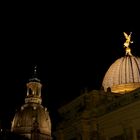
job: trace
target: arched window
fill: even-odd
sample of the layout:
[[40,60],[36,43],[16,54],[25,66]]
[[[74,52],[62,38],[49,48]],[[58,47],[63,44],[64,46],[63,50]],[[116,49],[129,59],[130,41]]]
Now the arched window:
[[32,90],[33,89],[29,88],[29,95],[32,95]]

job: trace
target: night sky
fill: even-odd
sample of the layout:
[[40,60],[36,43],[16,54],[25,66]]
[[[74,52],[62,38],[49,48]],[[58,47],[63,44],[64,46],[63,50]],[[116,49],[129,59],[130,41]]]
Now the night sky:
[[4,18],[1,28],[2,32],[1,31],[0,72],[0,78],[1,82],[0,87],[1,96],[0,101],[0,118],[4,127],[10,127],[10,123],[12,120],[17,109],[24,104],[24,99],[26,95],[26,84],[32,75],[34,66],[37,65],[38,78],[40,79],[43,86],[42,91],[43,105],[47,107],[50,113],[52,120],[52,125],[54,126],[57,119],[57,109],[81,94],[81,90],[88,88],[88,90],[96,89],[100,89],[105,73],[111,64],[117,59],[125,55],[123,44],[125,40],[124,38],[123,31],[128,33],[132,30],[132,39],[134,42],[131,46],[133,55],[140,56],[140,32],[132,26],[118,30],[116,24],[110,20],[107,22],[94,16],[90,15],[85,15],[79,12],[72,14],[63,12],[57,12],[53,14],[36,14],[31,12],[27,14],[15,12],[16,13],[9,13]]

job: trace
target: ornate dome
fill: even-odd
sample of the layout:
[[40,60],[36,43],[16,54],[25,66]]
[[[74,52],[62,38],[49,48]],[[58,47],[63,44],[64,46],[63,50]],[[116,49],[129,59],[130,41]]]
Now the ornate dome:
[[[36,137],[40,138],[42,140],[51,140],[51,122],[50,118],[49,113],[46,108],[44,108],[41,104],[42,100],[41,95],[41,90],[42,84],[41,84],[39,79],[35,76],[27,83],[27,95],[25,99],[25,103],[17,113],[16,113],[12,122],[11,131],[27,137],[30,139],[36,139]],[[35,70],[35,74],[36,74],[36,68]]]
[[12,123],[12,131],[13,131],[20,134],[27,134],[31,133],[31,132],[33,129],[36,121],[38,124],[38,126],[37,126],[40,132],[41,133],[49,135],[51,135],[51,123],[48,111],[41,105],[36,103],[29,103],[31,104],[27,103],[29,104],[25,104],[21,107],[20,111],[19,111],[16,113]]
[[107,91],[107,88],[111,88],[111,91],[114,92],[119,93],[123,93],[131,91],[139,87],[140,87],[140,58],[132,55],[125,55],[125,56],[118,59],[112,64],[106,73],[104,77],[102,85],[103,85],[105,91]]
[[133,56],[131,53],[131,49],[129,47],[130,43],[133,43],[133,41],[131,41],[131,32],[129,36],[124,32],[125,37],[126,39],[126,43],[125,41],[124,46],[126,49],[126,54],[125,56],[118,59],[112,64],[106,73],[103,80],[102,85],[103,86],[105,91],[107,91],[108,88],[111,88],[111,91],[117,93],[125,93],[130,91],[135,90],[135,89],[140,87],[140,58],[138,57]]

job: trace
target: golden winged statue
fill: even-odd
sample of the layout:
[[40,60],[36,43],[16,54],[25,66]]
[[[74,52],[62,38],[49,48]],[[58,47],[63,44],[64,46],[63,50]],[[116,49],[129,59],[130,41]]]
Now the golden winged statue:
[[126,49],[126,54],[132,55],[131,54],[131,49],[129,47],[130,43],[133,43],[133,41],[131,41],[131,36],[132,32],[131,31],[129,35],[124,32],[123,32],[126,39],[125,44],[124,42],[124,46]]

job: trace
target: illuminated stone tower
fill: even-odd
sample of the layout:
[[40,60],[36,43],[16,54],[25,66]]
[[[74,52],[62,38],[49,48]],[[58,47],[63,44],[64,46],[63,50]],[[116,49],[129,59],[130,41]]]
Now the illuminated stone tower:
[[51,122],[49,114],[46,107],[45,109],[41,104],[42,103],[41,92],[42,85],[37,77],[36,71],[36,67],[35,67],[33,76],[29,81],[27,84],[27,94],[25,99],[25,103],[21,108],[15,115],[12,124],[11,131],[18,134],[23,135],[28,138],[32,140],[51,140]]

